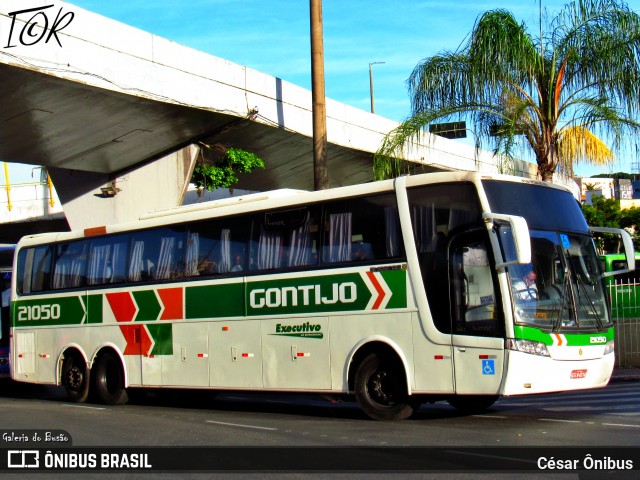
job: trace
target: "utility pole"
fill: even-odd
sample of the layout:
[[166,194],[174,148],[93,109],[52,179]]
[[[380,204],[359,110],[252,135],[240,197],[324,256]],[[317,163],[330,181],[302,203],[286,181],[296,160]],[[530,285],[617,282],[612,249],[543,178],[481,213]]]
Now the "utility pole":
[[371,113],[375,113],[374,102],[374,86],[373,82],[372,65],[380,64],[384,64],[386,62],[382,62],[376,61],[377,62],[373,62],[369,63],[369,69],[370,91],[370,99]]
[[322,14],[322,0],[310,0],[310,17],[312,84],[313,148],[314,174],[314,190],[321,190],[329,188],[327,161],[326,103],[325,98],[324,59]]

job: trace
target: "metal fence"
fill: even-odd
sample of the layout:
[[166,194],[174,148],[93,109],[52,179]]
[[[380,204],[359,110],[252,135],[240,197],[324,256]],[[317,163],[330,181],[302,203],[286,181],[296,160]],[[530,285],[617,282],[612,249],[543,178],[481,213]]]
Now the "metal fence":
[[615,324],[615,343],[616,365],[622,367],[640,367],[640,279],[625,279],[623,280],[615,280],[608,286],[610,294],[613,320]]

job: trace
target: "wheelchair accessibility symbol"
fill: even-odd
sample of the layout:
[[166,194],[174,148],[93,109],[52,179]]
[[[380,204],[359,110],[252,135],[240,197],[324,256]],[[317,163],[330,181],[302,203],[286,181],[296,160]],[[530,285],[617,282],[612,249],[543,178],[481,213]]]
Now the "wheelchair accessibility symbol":
[[485,375],[495,375],[495,360],[491,359],[485,359],[487,360],[482,360],[482,374]]

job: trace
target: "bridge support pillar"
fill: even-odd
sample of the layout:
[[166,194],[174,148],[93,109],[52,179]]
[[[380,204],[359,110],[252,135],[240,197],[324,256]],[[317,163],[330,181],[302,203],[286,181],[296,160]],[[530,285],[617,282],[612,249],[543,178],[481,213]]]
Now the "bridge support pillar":
[[69,226],[74,230],[116,223],[137,221],[141,214],[151,211],[172,208],[181,205],[192,175],[199,150],[197,146],[191,145],[164,157],[134,169],[114,174],[104,174],[56,168],[48,168],[49,172],[63,207]]

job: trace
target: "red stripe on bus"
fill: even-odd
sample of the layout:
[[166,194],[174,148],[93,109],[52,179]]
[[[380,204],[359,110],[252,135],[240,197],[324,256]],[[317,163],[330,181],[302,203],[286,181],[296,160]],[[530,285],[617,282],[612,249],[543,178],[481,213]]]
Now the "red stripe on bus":
[[378,294],[378,296],[372,307],[373,311],[379,308],[385,296],[385,292],[375,276],[374,272],[366,272],[369,279],[372,283]]
[[165,289],[159,289],[158,294],[165,308],[159,320],[177,320],[183,318],[183,288],[167,288]]

